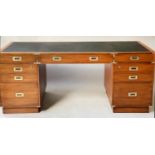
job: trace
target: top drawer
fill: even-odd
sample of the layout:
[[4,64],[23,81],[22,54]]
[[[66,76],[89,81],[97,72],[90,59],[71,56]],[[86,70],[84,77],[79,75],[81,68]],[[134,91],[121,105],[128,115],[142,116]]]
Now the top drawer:
[[146,54],[142,53],[144,54],[140,53],[136,53],[128,54],[124,54],[118,53],[120,54],[116,54],[115,57],[115,61],[118,62],[152,62],[153,60],[153,55],[151,54],[144,53]]
[[34,63],[35,61],[35,55],[31,54],[16,54],[4,53],[6,54],[1,54],[0,57],[0,63],[8,63],[6,64],[11,63],[12,64],[13,63],[17,63],[15,64],[20,63]]

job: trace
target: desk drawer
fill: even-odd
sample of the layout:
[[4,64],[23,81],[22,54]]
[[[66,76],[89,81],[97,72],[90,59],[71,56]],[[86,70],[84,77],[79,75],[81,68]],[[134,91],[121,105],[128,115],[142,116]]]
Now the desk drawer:
[[152,104],[152,83],[136,83],[132,84],[128,83],[115,83],[114,86],[114,95],[113,104],[117,106],[118,107],[146,107]]
[[138,54],[140,53],[136,54],[138,53],[135,53],[131,54],[116,54],[115,57],[115,61],[118,62],[152,62],[153,60],[153,54]]
[[45,63],[59,63],[57,64],[64,63],[105,63],[112,62],[113,60],[113,56],[109,54],[88,54],[84,53],[80,54],[73,53],[75,54],[54,53],[56,54],[52,53],[54,54],[41,54],[40,57],[40,62],[44,64]]
[[154,65],[150,64],[145,63],[147,64],[133,63],[125,64],[127,63],[123,64],[125,63],[119,63],[117,64],[112,65],[114,66],[114,72],[119,72],[119,73],[123,72],[130,73],[153,73],[153,66]]
[[124,73],[126,74],[119,73],[115,73],[114,76],[114,82],[152,82],[153,80],[153,73],[149,74],[136,74]]
[[76,61],[76,55],[72,54],[64,54],[56,53],[54,54],[41,54],[40,57],[40,62],[44,64],[49,63],[53,63],[51,64],[55,63],[59,63],[57,64],[62,63],[75,63]]
[[38,76],[35,74],[2,74],[0,77],[0,81],[1,83],[10,82],[18,83],[29,82],[37,82],[38,80]]
[[28,107],[39,106],[39,94],[38,85],[36,84],[3,84],[2,86],[2,90],[1,94],[4,108],[5,107]]
[[34,63],[35,61],[35,55],[31,54],[12,54],[8,53],[10,54],[6,53],[8,54],[1,54],[0,57],[0,63],[7,63],[5,64],[12,63],[16,64],[19,63]]
[[0,64],[0,72],[1,74],[16,73],[32,73],[36,74],[38,71],[38,66],[37,65],[29,64],[17,64],[19,65],[13,64]]
[[80,63],[109,63],[113,62],[113,56],[109,54],[80,54],[82,55],[78,55],[77,58],[77,62]]

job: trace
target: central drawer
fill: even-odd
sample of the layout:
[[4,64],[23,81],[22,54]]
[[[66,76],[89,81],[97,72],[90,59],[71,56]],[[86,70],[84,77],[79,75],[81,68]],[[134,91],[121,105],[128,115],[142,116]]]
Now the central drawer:
[[59,64],[64,63],[109,63],[113,61],[113,56],[110,54],[97,54],[99,53],[94,54],[93,52],[93,54],[87,53],[89,54],[85,53],[80,53],[82,54],[77,53],[71,54],[73,53],[68,54],[62,53],[55,53],[49,54],[45,53],[47,54],[41,54],[40,57],[40,62],[44,64],[49,63],[55,63]]
[[146,107],[150,105],[151,105],[152,101],[152,83],[136,83],[132,84],[128,83],[115,83],[114,88],[114,92],[113,96],[114,98],[112,103],[118,107]]
[[12,83],[10,84],[2,84],[2,90],[1,94],[3,102],[3,106],[6,107],[27,107],[40,106],[39,103],[39,95],[38,84],[18,84]]

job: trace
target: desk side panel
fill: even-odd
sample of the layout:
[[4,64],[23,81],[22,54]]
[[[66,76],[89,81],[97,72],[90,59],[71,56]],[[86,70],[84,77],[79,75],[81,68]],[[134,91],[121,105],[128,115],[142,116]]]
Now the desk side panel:
[[46,70],[46,65],[42,64],[40,65],[39,66],[39,80],[40,94],[40,98],[41,106],[42,108],[45,93],[47,83]]
[[113,64],[106,64],[105,67],[105,74],[104,83],[106,92],[110,102],[111,102],[112,105],[112,101],[113,89]]

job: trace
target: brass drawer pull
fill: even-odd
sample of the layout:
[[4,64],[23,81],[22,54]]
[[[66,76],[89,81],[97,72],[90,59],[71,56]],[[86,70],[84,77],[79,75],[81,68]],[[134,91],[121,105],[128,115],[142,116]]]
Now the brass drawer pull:
[[21,98],[19,97],[24,97],[24,93],[15,93],[15,96]]
[[129,92],[128,95],[128,97],[137,97],[137,92]]
[[22,61],[22,57],[20,56],[15,56],[11,58],[13,59],[11,60],[16,61]]
[[14,80],[18,81],[23,80],[23,76],[14,76]]
[[53,56],[52,59],[54,61],[61,61],[62,59],[62,57],[58,56]]
[[90,56],[89,59],[91,61],[98,61],[98,56]]
[[22,72],[23,70],[23,68],[21,67],[14,67],[13,70],[15,72]]
[[130,66],[129,69],[129,71],[138,71],[139,70],[138,66]]
[[139,60],[141,58],[138,56],[130,56],[130,60],[135,61],[135,60]]
[[137,80],[138,78],[138,76],[136,75],[132,75],[127,78],[130,80]]

